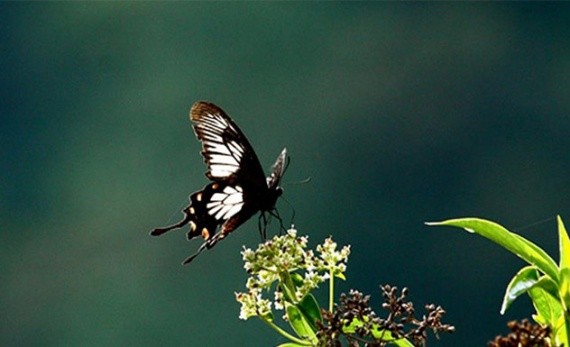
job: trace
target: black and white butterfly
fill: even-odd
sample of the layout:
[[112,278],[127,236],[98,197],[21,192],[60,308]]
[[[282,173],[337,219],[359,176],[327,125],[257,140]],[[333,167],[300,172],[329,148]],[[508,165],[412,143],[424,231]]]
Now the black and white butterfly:
[[195,254],[184,260],[183,264],[189,264],[202,250],[211,248],[260,210],[260,225],[267,222],[266,213],[276,216],[275,204],[283,189],[279,185],[287,165],[287,152],[285,147],[281,152],[272,168],[270,176],[265,177],[262,167],[252,147],[245,136],[229,116],[221,109],[212,103],[204,102],[197,102],[191,107],[190,116],[196,136],[202,143],[202,155],[208,167],[206,175],[212,182],[190,196],[190,205],[183,210],[184,219],[173,225],[152,230],[150,235],[157,236],[170,230],[179,228],[189,224],[191,230],[186,234],[189,240],[199,236],[203,237],[205,241]]

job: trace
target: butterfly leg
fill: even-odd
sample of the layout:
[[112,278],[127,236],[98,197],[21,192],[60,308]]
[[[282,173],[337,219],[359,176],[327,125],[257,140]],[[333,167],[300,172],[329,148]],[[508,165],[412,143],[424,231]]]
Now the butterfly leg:
[[194,254],[185,259],[182,263],[182,265],[186,265],[193,261],[201,252],[207,249],[209,249],[215,246],[217,242],[223,239],[227,234],[222,233],[220,232],[212,237],[212,238],[202,243],[202,244]]
[[267,240],[267,236],[266,232],[268,221],[264,211],[262,211],[259,216],[258,221],[258,228],[260,235],[262,243],[263,242]]
[[276,209],[272,209],[274,210],[269,211],[270,215],[274,217],[279,221],[280,225],[280,235],[281,233],[282,232],[286,232],[286,228],[284,227],[283,220],[279,214],[278,210]]

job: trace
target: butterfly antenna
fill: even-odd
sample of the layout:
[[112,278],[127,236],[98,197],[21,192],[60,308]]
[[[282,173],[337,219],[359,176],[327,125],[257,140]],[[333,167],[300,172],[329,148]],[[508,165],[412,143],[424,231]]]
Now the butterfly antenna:
[[308,177],[300,181],[298,181],[286,182],[287,185],[297,185],[306,184],[312,181],[312,177]]
[[[312,179],[310,176],[300,181],[288,182],[285,184],[304,184],[309,183]],[[285,168],[284,166],[283,175],[284,175],[288,168],[291,162],[291,157],[287,156],[286,159]]]
[[289,182],[289,184],[296,184],[294,185],[301,184],[306,184],[312,181],[314,179],[310,176],[304,179],[304,180]]

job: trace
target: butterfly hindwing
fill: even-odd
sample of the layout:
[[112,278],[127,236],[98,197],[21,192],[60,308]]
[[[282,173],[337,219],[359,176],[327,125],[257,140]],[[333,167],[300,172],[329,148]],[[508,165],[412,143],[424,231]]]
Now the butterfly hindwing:
[[[187,208],[187,212],[190,216],[189,224],[191,229],[188,233],[188,239],[192,239],[198,236],[202,236],[206,240],[210,239],[216,232],[218,226],[223,225],[236,216],[244,212],[244,197],[242,187],[238,185],[233,186],[222,183],[213,182],[208,185],[201,191],[192,194],[191,199],[191,205]],[[227,227],[224,233],[226,234],[234,230],[237,225],[233,228]]]

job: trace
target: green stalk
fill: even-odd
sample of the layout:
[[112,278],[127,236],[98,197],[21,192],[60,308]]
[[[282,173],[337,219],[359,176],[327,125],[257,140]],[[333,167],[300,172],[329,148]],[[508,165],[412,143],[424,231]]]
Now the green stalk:
[[329,312],[333,312],[334,300],[334,278],[332,269],[330,269],[329,272],[329,308]]
[[289,273],[285,271],[279,274],[280,280],[280,284],[283,291],[283,293],[285,297],[289,302],[294,303],[296,302],[295,293],[295,287],[292,281],[291,277]]
[[311,342],[297,338],[286,331],[282,329],[271,321],[266,318],[262,316],[259,317],[268,325],[280,334],[291,341],[304,346],[312,346]]

